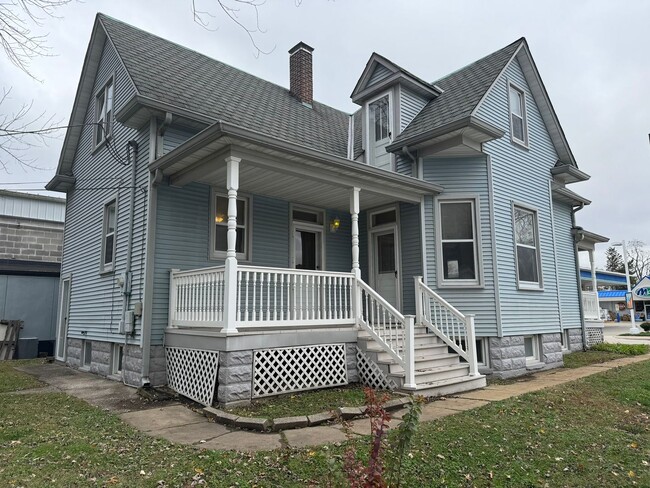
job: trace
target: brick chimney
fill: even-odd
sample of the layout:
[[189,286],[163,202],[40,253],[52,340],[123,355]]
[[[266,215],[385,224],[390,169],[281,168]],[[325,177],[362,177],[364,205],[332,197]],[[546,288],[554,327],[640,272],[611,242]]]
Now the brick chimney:
[[289,50],[290,58],[290,92],[302,102],[311,106],[313,99],[312,57],[313,48],[302,42],[300,42]]

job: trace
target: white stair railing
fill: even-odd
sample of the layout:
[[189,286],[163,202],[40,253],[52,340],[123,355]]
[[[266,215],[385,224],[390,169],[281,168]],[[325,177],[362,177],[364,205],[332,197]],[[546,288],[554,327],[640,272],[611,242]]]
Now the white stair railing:
[[416,322],[426,326],[468,363],[471,376],[479,375],[476,346],[474,316],[463,314],[423,283],[422,276],[416,276],[415,280],[416,294]]
[[582,299],[584,319],[597,321],[601,320],[600,315],[600,310],[598,298],[598,293],[594,292],[582,291]]
[[357,277],[357,309],[359,325],[367,331],[379,345],[401,365],[405,372],[405,382],[402,388],[409,389],[415,389],[414,327],[414,317],[403,315],[398,311],[384,298],[362,280]]

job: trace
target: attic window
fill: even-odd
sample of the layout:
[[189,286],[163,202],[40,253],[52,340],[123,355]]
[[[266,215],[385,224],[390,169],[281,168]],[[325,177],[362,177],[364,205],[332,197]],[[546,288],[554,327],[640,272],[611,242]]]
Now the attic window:
[[524,91],[509,83],[509,96],[510,118],[511,139],[514,142],[527,147],[528,143],[525,100],[525,96]]
[[383,141],[389,138],[390,134],[389,113],[389,99],[387,95],[371,103],[369,107],[371,116],[374,123],[374,136],[376,142]]
[[100,90],[96,97],[95,124],[95,147],[101,144],[110,136],[112,129],[113,107],[114,91],[113,78]]

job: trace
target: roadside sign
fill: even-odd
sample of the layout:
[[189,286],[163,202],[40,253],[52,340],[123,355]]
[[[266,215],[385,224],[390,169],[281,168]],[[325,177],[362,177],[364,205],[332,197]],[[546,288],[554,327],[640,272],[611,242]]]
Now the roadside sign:
[[629,309],[633,309],[634,306],[632,296],[632,292],[626,292],[625,294],[626,308]]

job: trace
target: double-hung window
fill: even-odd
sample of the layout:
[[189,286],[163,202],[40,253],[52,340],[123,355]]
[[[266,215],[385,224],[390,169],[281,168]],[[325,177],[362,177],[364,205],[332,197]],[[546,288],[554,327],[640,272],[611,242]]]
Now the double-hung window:
[[94,141],[96,146],[97,146],[104,142],[112,133],[114,86],[112,78],[100,91],[96,97],[95,122]]
[[112,271],[114,265],[116,244],[116,200],[112,200],[104,206],[102,242],[101,272]]
[[514,206],[514,230],[516,250],[516,257],[517,277],[520,288],[541,288],[542,283],[540,278],[540,260],[537,217],[536,211],[522,207]]
[[511,137],[514,142],[526,146],[528,145],[528,141],[526,115],[525,96],[524,92],[510,83],[509,88],[510,125],[511,133]]
[[[212,212],[211,257],[219,259],[225,258],[227,254],[228,244],[227,240],[228,226],[228,196],[219,194],[213,192],[212,205]],[[236,203],[237,214],[236,223],[236,237],[235,248],[238,259],[248,260],[249,236],[250,229],[248,211],[249,200],[246,198],[237,198]]]
[[369,108],[372,119],[374,123],[374,141],[377,142],[383,141],[389,138],[390,134],[389,107],[389,97],[387,95],[369,104]]
[[477,229],[476,222],[476,199],[471,199],[438,200],[439,218],[439,254],[442,258],[438,261],[441,268],[439,274],[439,285],[480,285],[480,278]]

